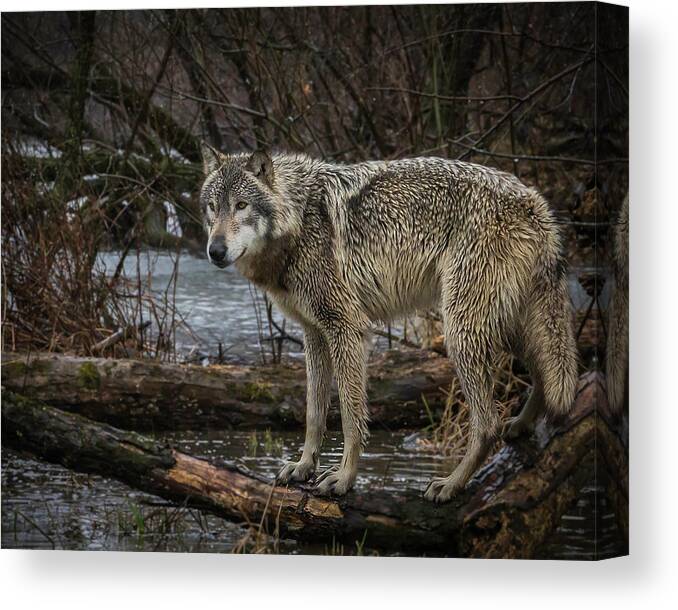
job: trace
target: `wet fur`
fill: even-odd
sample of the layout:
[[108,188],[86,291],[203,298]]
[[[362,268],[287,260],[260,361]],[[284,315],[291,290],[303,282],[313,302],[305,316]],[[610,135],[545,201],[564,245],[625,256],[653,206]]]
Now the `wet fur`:
[[308,382],[306,443],[300,460],[284,466],[278,480],[307,480],[317,468],[333,376],[338,384],[345,446],[341,464],[317,477],[318,492],[344,494],[355,482],[360,453],[368,438],[364,340],[373,322],[390,320],[422,308],[439,307],[443,316],[446,345],[458,373],[471,415],[471,432],[466,456],[450,476],[433,480],[424,495],[428,500],[447,501],[462,488],[481,464],[500,432],[498,415],[493,403],[491,369],[497,351],[511,349],[524,361],[533,378],[533,391],[522,413],[512,421],[507,432],[512,437],[530,430],[536,417],[547,408],[558,414],[568,411],[573,401],[577,375],[577,358],[571,323],[571,311],[557,227],[545,199],[510,175],[488,167],[437,158],[422,158],[344,165],[328,163],[302,155],[277,153],[272,156],[224,155],[204,149],[206,179],[201,196],[204,207],[217,209],[206,214],[209,240],[223,238],[229,245],[229,259],[237,256],[245,241],[238,235],[247,217],[233,210],[236,199],[250,197],[250,225],[257,229],[235,267],[267,292],[285,314],[304,327]]
[[628,388],[629,310],[629,274],[628,270],[629,258],[629,199],[627,194],[623,202],[613,230],[613,247],[611,284],[612,286],[608,320],[609,335],[606,350],[606,371],[608,398],[611,408],[618,413],[622,411],[626,405]]

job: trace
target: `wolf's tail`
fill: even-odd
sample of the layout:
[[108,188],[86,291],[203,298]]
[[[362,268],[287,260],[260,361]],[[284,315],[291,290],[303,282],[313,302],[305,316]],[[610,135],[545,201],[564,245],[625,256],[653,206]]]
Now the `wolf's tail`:
[[573,405],[578,378],[578,354],[573,329],[572,307],[569,296],[565,263],[560,252],[560,242],[557,230],[553,226],[553,232],[547,234],[538,257],[537,266],[525,322],[528,348],[542,382],[546,406],[553,415],[567,414]]

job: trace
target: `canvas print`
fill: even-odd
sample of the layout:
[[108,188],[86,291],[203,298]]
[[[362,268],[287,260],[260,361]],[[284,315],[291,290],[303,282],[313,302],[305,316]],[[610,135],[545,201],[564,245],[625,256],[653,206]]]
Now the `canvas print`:
[[628,9],[595,2],[2,13],[2,548],[595,560],[628,553]]

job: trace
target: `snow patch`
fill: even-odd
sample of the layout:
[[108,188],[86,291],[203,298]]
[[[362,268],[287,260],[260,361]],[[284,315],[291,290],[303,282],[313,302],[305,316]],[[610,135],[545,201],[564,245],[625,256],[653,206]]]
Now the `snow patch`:
[[17,149],[23,156],[35,158],[56,158],[61,157],[62,152],[56,148],[51,146],[47,143],[38,139],[29,137],[17,142]]
[[67,217],[69,221],[72,221],[75,216],[76,211],[78,211],[88,202],[89,198],[86,196],[82,196],[75,199],[71,200],[66,203],[67,213]]
[[37,184],[37,189],[41,194],[45,194],[52,191],[54,189],[55,185],[55,181],[48,181],[44,182],[41,182]]
[[171,202],[166,200],[163,203],[167,215],[166,230],[168,233],[177,237],[182,237],[182,231],[175,205]]
[[174,148],[170,148],[163,151],[164,153],[172,159],[181,163],[185,163],[186,164],[190,163],[187,158]]

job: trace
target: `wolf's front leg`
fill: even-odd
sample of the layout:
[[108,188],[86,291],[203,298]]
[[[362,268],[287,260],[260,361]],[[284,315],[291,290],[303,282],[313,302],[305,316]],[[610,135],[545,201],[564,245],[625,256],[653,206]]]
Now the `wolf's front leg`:
[[365,350],[361,332],[346,327],[328,333],[329,346],[339,393],[343,435],[344,439],[343,456],[339,466],[328,469],[318,477],[316,488],[319,493],[343,495],[352,487],[356,479],[359,457],[368,437],[368,418],[366,404],[366,373]]
[[304,344],[306,361],[307,381],[306,431],[303,451],[299,461],[287,463],[278,474],[277,480],[284,485],[290,481],[307,481],[318,467],[320,451],[326,428],[326,418],[330,402],[330,392],[332,376],[332,365],[327,341],[317,329],[309,327],[304,330]]

